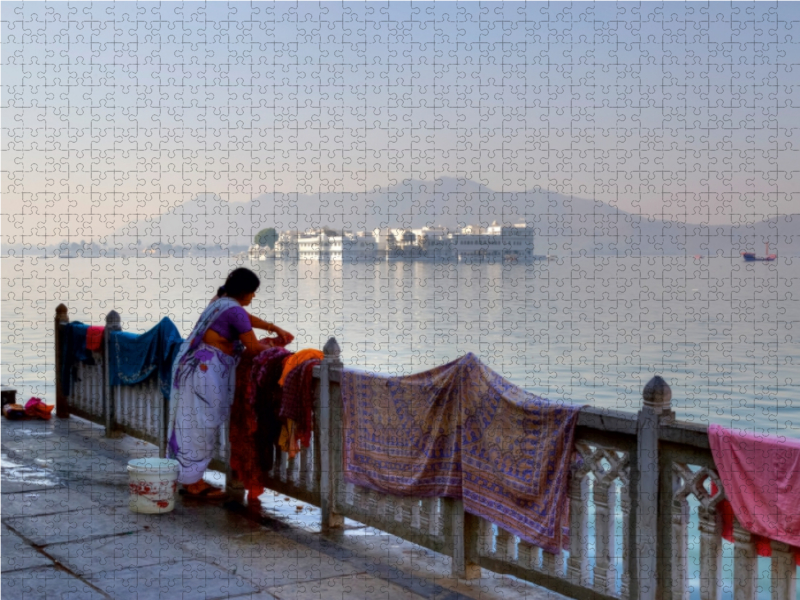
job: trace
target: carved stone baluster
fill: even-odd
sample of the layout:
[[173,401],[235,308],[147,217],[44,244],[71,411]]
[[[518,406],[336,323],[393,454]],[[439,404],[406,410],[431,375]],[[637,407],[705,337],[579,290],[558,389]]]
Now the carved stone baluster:
[[788,545],[772,540],[771,543],[772,552],[771,571],[771,596],[772,600],[788,600],[796,598],[796,569],[793,549]]
[[584,473],[575,473],[570,482],[570,489],[569,493],[570,503],[570,556],[568,560],[568,579],[578,585],[586,586],[589,580],[588,573],[587,548],[588,544],[587,508],[588,502],[588,479]]
[[378,519],[385,519],[387,514],[387,504],[388,500],[386,496],[382,495],[377,501],[376,512]]
[[593,488],[593,498],[595,506],[595,532],[596,558],[594,570],[594,589],[601,592],[610,594],[616,583],[609,573],[611,562],[611,554],[610,547],[614,539],[613,522],[611,515],[610,488],[612,482],[599,477],[595,482]]
[[420,516],[421,507],[420,506],[420,500],[414,499],[411,507],[411,511],[410,524],[412,528],[419,530],[421,521]]
[[621,479],[620,495],[620,499],[622,519],[622,538],[621,542],[622,564],[621,582],[620,587],[620,598],[629,598],[630,588],[629,561],[629,554],[630,550],[628,541],[629,539],[628,532],[630,520],[631,503],[630,496],[630,487],[627,478]]
[[280,459],[279,480],[285,484],[288,480],[288,462],[289,460],[288,456],[288,452],[281,452]]
[[409,524],[411,520],[411,500],[407,498],[399,498],[396,502],[396,509],[394,517],[395,521],[403,523]]
[[535,560],[536,553],[535,552],[536,548],[529,543],[522,541],[520,541],[518,545],[518,555],[517,562],[520,567],[524,569],[531,569],[536,567]]
[[299,469],[298,484],[301,489],[308,489],[309,461],[310,463],[311,448],[304,448],[300,454]]
[[421,508],[419,517],[420,521],[419,528],[424,533],[433,533],[431,530],[431,522],[434,518],[435,504],[435,499],[425,499],[421,504]]
[[513,560],[514,554],[513,545],[516,539],[510,533],[498,527],[498,532],[496,538],[496,559],[507,562]]
[[562,551],[555,554],[550,553],[546,551],[542,551],[542,567],[545,573],[560,578],[564,578],[564,556]]
[[757,587],[757,559],[755,545],[752,541],[750,532],[746,531],[734,517],[734,527],[733,531],[734,537],[734,600],[755,600]]
[[488,521],[484,519],[480,519],[478,529],[478,540],[477,547],[479,556],[493,556],[493,549],[494,533],[492,524]]
[[[688,600],[689,596],[688,579],[688,566],[687,562],[688,550],[688,535],[689,507],[686,498],[682,496],[673,496],[671,517],[672,527],[672,594],[674,600]],[[679,478],[675,475],[673,486],[674,494],[680,487]]]
[[722,532],[720,524],[715,511],[706,509],[701,506],[698,510],[700,538],[700,594],[701,600],[720,600],[722,547],[721,536]]

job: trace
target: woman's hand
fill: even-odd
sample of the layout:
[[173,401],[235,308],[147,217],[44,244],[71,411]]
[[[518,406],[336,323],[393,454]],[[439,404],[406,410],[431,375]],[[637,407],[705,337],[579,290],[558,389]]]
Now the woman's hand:
[[277,327],[274,327],[274,332],[277,334],[276,337],[263,338],[259,341],[267,347],[284,347],[294,340],[294,336],[288,332]]

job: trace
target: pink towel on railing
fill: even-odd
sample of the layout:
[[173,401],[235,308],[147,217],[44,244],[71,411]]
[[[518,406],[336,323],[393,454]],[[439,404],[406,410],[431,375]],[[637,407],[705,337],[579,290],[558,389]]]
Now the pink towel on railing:
[[714,460],[727,497],[730,502],[736,517],[743,527],[750,532],[794,546],[800,546],[800,440],[757,435],[729,430],[717,425],[710,425],[708,430],[709,440]]
[[91,326],[87,329],[86,338],[86,348],[91,351],[99,351],[102,343],[104,330],[104,326]]

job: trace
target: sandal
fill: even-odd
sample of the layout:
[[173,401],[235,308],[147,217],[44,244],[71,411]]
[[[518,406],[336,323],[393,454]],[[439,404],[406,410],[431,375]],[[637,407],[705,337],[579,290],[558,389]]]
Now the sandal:
[[214,501],[219,500],[224,500],[228,499],[228,495],[225,491],[203,482],[205,485],[201,491],[196,493],[191,493],[185,486],[179,490],[179,494],[180,494],[188,498],[198,499]]

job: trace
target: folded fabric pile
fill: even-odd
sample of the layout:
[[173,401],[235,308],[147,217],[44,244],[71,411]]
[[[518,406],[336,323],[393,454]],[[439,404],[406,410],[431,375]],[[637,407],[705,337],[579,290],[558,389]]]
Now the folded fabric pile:
[[35,419],[48,420],[51,418],[54,407],[43,402],[41,398],[33,397],[28,400],[24,407],[18,404],[8,404],[2,407],[2,412],[5,417],[11,420]]
[[[733,521],[734,515],[745,530],[753,533],[753,541],[760,556],[771,556],[770,540],[773,539],[795,547],[795,561],[800,566],[800,467],[800,440],[767,436],[758,436],[751,433],[731,430],[713,424],[708,427],[709,442],[714,460],[727,497],[718,506],[718,512],[722,515],[723,537],[729,541],[733,541]],[[712,485],[712,493],[716,493],[716,486]]]
[[568,509],[567,484],[573,449],[574,432],[580,407],[550,402],[523,390],[492,371],[471,354],[429,371],[405,377],[388,377],[344,369],[342,377],[342,397],[344,412],[344,478],[348,482],[398,496],[463,498],[464,509],[549,552],[557,552],[567,544]]

